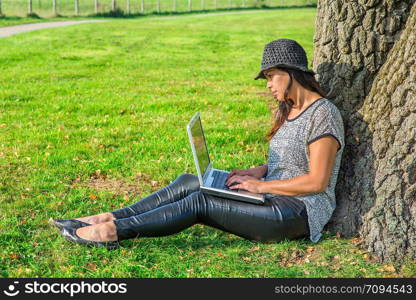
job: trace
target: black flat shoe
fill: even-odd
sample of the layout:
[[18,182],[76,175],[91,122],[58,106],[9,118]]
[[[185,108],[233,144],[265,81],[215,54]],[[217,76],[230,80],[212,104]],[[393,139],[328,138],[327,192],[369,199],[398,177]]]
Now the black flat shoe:
[[92,225],[92,224],[87,223],[74,219],[59,219],[55,220],[51,219],[50,218],[49,223],[55,226],[61,230],[64,226],[65,227],[79,228]]
[[83,245],[91,247],[105,247],[110,250],[119,247],[119,245],[118,241],[108,241],[104,242],[98,241],[93,241],[84,239],[78,236],[76,233],[77,228],[69,227],[63,227],[61,230],[62,235],[68,240],[74,243]]

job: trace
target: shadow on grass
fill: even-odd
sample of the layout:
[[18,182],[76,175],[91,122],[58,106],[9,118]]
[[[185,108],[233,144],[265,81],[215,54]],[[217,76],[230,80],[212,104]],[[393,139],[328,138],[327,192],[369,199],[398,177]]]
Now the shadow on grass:
[[166,247],[173,248],[180,250],[195,251],[206,248],[212,251],[222,251],[227,248],[250,247],[254,245],[266,245],[290,242],[303,243],[307,244],[309,240],[305,237],[291,240],[287,239],[280,241],[276,241],[264,242],[245,239],[236,235],[203,225],[198,224],[199,226],[193,226],[178,234],[168,236],[154,237],[143,237],[135,239],[123,240],[120,244],[122,248],[132,249],[145,247],[162,249]]

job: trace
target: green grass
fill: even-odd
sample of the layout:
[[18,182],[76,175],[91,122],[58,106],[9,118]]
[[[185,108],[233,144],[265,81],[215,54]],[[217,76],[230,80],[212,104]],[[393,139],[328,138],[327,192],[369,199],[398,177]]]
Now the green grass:
[[123,248],[112,251],[93,249],[71,244],[62,238],[56,229],[46,223],[49,218],[68,218],[99,213],[128,205],[163,187],[182,173],[195,173],[185,125],[196,111],[200,111],[215,167],[222,169],[245,168],[264,163],[269,143],[263,138],[271,125],[270,100],[260,94],[266,91],[265,82],[252,80],[259,70],[264,43],[283,37],[295,39],[305,47],[310,62],[312,57],[315,9],[290,9],[238,15],[201,17],[193,16],[160,20],[145,19],[117,20],[96,24],[88,24],[30,32],[0,40],[0,209],[0,277],[306,277],[355,277],[416,276],[415,261],[394,267],[377,263],[349,239],[341,239],[326,231],[318,245],[304,240],[267,244],[254,243],[207,226],[196,225],[172,236],[123,241]]

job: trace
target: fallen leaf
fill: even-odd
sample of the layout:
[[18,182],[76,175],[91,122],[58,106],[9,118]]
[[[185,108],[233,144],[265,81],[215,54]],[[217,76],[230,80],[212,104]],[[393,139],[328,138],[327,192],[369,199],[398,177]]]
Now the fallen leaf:
[[381,266],[379,269],[379,270],[389,272],[396,272],[396,270],[394,266],[392,265],[383,265],[385,266]]
[[92,194],[88,197],[92,200],[93,200],[97,199],[97,195],[93,194]]
[[87,268],[91,270],[96,271],[97,270],[97,266],[95,264],[89,263],[91,264],[87,264]]
[[309,247],[305,250],[309,253],[312,253],[314,251],[314,247],[312,245],[311,247]]
[[9,256],[11,260],[19,260],[20,258],[21,257],[14,252],[11,252]]

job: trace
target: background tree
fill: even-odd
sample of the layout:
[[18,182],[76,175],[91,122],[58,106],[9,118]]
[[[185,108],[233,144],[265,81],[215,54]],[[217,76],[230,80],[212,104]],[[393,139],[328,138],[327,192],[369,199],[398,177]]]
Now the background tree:
[[346,144],[336,190],[337,200],[337,207],[331,220],[327,227],[346,237],[361,236],[363,246],[377,255],[382,262],[398,261],[404,258],[416,259],[416,95],[415,86],[416,76],[415,47],[416,9],[415,0],[400,1],[394,0],[336,0],[332,1],[318,1],[313,65],[320,83],[329,93],[328,97],[337,105],[344,117]]

